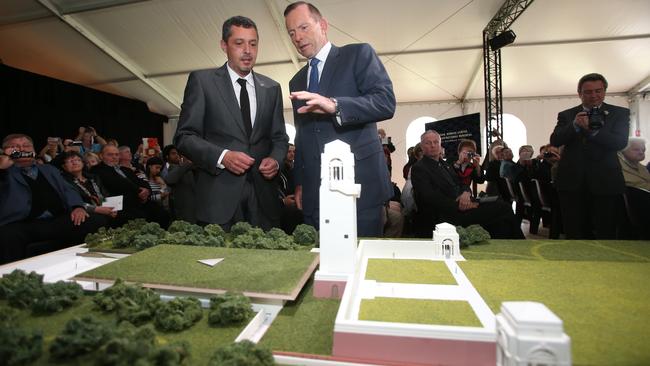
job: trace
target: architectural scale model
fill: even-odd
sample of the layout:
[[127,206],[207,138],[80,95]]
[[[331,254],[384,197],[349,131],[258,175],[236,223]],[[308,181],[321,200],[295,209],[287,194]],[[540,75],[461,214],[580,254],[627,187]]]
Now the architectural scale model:
[[[356,199],[360,193],[360,186],[354,183],[354,158],[347,144],[337,140],[326,145],[322,155],[320,199],[320,270],[315,273],[314,295],[318,297],[337,297],[342,293],[342,301],[335,321],[332,356],[372,363],[456,365],[522,365],[526,364],[571,365],[569,337],[563,333],[561,320],[542,304],[527,302],[503,303],[502,314],[495,316],[456,262],[465,260],[460,253],[459,237],[454,226],[447,223],[437,224],[431,241],[382,240],[362,240],[356,248]],[[459,326],[444,324],[417,324],[359,320],[361,301],[376,298],[394,298],[439,301],[466,301],[480,322],[481,326]],[[385,283],[365,279],[368,262],[371,258],[443,261],[455,280],[456,285],[399,283]]]

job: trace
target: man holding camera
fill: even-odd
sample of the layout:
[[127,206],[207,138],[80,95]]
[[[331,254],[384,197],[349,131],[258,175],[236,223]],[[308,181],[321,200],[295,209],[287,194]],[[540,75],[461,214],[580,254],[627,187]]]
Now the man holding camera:
[[583,104],[559,113],[557,124],[550,138],[551,144],[558,147],[564,146],[562,157],[558,164],[557,177],[555,184],[558,191],[565,232],[567,239],[614,239],[616,235],[616,213],[619,201],[625,189],[625,185],[617,153],[627,145],[629,128],[629,110],[604,103],[607,86],[607,80],[600,74],[592,73],[584,76],[579,80],[577,92]]

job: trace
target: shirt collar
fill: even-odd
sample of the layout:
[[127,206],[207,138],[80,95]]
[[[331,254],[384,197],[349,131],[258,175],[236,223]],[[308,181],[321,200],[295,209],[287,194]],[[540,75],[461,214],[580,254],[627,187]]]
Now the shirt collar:
[[238,79],[242,78],[246,80],[250,85],[254,86],[254,82],[253,75],[252,71],[247,74],[247,75],[243,77],[238,74],[232,69],[228,63],[226,63],[227,68],[231,81],[232,84],[236,84]]
[[320,61],[319,65],[323,65],[326,61],[332,46],[331,42],[328,41],[315,56],[314,58],[316,58]]

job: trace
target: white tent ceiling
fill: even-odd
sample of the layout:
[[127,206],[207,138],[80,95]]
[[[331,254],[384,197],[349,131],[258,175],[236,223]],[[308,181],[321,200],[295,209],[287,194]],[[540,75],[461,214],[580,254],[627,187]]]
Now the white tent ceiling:
[[[288,81],[303,63],[291,45],[285,30],[282,13],[289,0],[1,0],[0,5],[0,58],[7,65],[147,102],[152,111],[172,116],[179,114],[187,74],[193,70],[219,66],[226,61],[219,45],[222,23],[231,15],[246,15],[258,24],[260,43],[256,71],[278,80],[287,94]],[[505,0],[313,0],[330,23],[329,39],[339,45],[355,42],[371,43],[382,59],[393,81],[398,102],[442,101],[483,98],[482,31]],[[515,43],[502,50],[504,97],[530,97],[574,94],[577,79],[587,72],[601,72],[609,79],[609,93],[633,93],[650,90],[650,0],[536,0],[515,22],[512,28],[517,35]]]

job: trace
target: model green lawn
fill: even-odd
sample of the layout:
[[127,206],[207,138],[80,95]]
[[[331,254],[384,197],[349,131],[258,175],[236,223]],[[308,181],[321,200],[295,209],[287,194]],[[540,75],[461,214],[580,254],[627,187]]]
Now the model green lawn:
[[[233,291],[288,295],[293,292],[297,293],[301,280],[310,274],[316,264],[318,254],[304,251],[255,250],[249,249],[163,245],[159,245],[78,275],[77,278],[100,280],[113,280],[120,278],[130,282],[142,283],[155,288],[156,284],[168,287],[207,289],[215,289]],[[200,259],[225,258],[220,263],[213,267],[198,262]]]
[[482,326],[468,302],[464,301],[442,300],[429,300],[394,298],[380,298],[362,300],[359,313],[359,320],[420,324],[460,326],[480,327]]
[[[247,324],[242,324],[234,326],[213,327],[208,324],[208,310],[204,308],[204,316],[199,322],[187,330],[176,333],[169,333],[157,331],[157,343],[163,345],[178,341],[184,341],[189,342],[192,364],[205,364],[217,348],[233,342]],[[92,300],[92,296],[86,296],[80,303],[59,313],[45,316],[33,316],[29,310],[20,310],[18,320],[19,326],[34,329],[42,329],[44,342],[43,354],[34,364],[39,365],[49,365],[55,363],[49,359],[49,348],[55,337],[60,334],[66,322],[75,317],[82,317],[86,315],[92,315],[103,320],[114,320],[116,316],[112,313],[105,313],[95,309]],[[88,358],[80,357],[74,364],[83,365],[93,361]]]
[[379,259],[371,259],[368,259],[365,280],[376,280],[377,282],[390,283],[432,284],[449,285],[456,285],[456,281],[446,265],[443,261],[418,260]]

